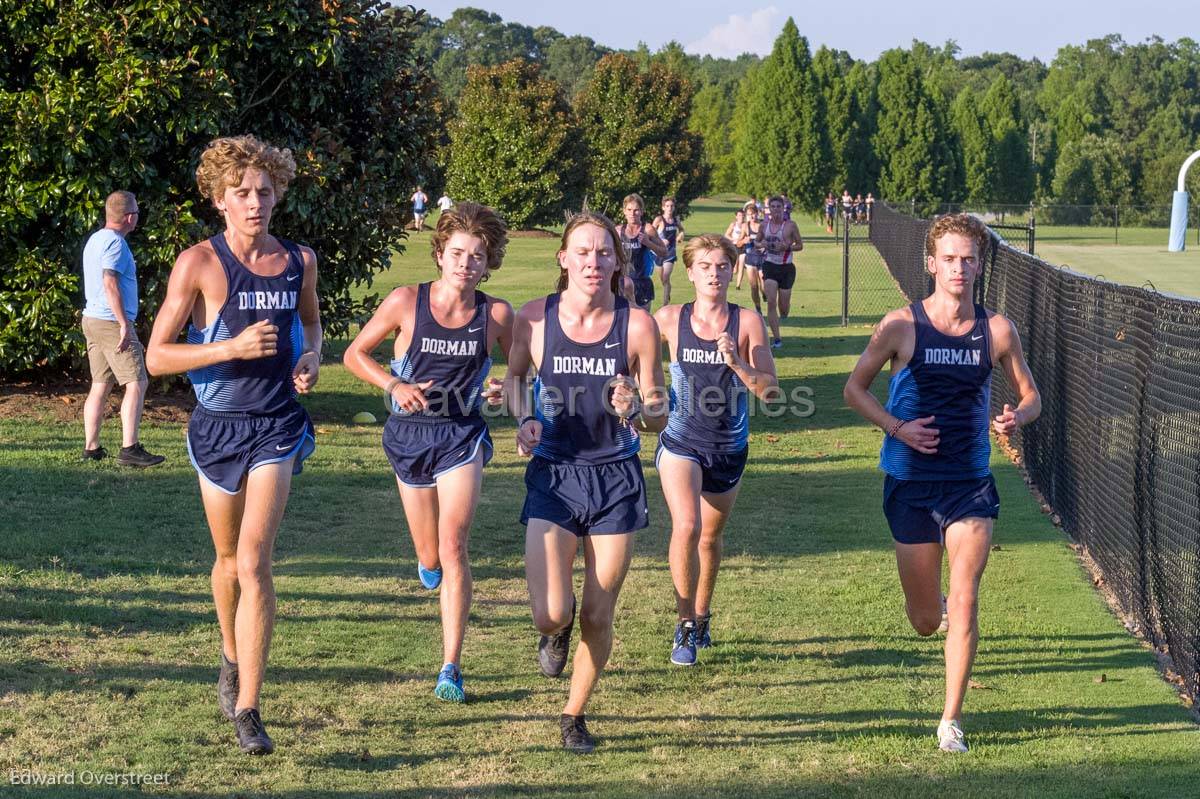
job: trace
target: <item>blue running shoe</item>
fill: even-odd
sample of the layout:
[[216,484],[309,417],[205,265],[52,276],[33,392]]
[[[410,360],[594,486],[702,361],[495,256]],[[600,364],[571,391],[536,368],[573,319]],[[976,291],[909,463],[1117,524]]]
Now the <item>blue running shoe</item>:
[[418,560],[418,573],[421,584],[427,589],[432,590],[438,588],[442,579],[442,570],[439,568],[430,570],[423,567]]
[[683,666],[693,666],[696,662],[695,621],[689,619],[677,624],[674,637],[674,642],[670,659],[673,664]]
[[454,663],[447,663],[439,673],[434,693],[436,697],[445,701],[460,703],[465,703],[465,695],[461,670]]
[[697,650],[712,647],[710,632],[711,613],[696,617],[696,626],[695,641]]

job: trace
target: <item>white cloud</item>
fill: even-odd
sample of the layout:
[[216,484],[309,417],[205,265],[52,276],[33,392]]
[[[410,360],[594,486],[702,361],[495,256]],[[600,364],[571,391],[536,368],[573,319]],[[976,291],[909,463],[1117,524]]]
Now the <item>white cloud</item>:
[[687,52],[699,55],[710,55],[715,57],[734,58],[746,52],[762,55],[768,54],[782,27],[782,13],[775,5],[753,11],[748,15],[732,14],[725,23],[717,24],[702,38],[685,46]]

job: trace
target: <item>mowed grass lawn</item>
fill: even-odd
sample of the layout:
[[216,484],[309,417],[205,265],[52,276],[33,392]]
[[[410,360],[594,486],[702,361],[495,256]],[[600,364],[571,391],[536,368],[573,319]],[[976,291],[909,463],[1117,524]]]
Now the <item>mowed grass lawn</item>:
[[[276,549],[278,616],[262,710],[279,750],[267,759],[240,755],[213,696],[219,639],[209,594],[211,546],[180,424],[149,424],[143,441],[171,458],[164,467],[140,473],[78,462],[81,427],[32,414],[0,422],[0,758],[5,796],[108,796],[122,789],[80,785],[45,788],[9,786],[10,773],[163,772],[170,784],[142,791],[174,796],[389,797],[527,796],[538,797],[1026,797],[1172,797],[1195,795],[1197,725],[1145,650],[1104,606],[1064,538],[1039,510],[1014,466],[993,459],[1004,507],[981,595],[983,637],[964,720],[973,752],[956,758],[938,753],[933,736],[943,697],[941,639],[916,637],[905,620],[875,465],[880,436],[844,408],[840,388],[870,329],[837,327],[839,251],[816,244],[802,254],[795,306],[778,366],[785,389],[811,389],[815,414],[754,419],[750,463],[727,539],[713,622],[715,645],[692,670],[667,663],[674,606],[666,559],[669,522],[652,462],[653,441],[642,440],[653,526],[641,534],[619,607],[612,660],[588,713],[601,746],[586,759],[561,753],[556,725],[567,683],[539,675],[523,573],[520,512],[525,461],[515,453],[511,422],[494,422],[496,456],[487,472],[471,542],[475,598],[463,661],[469,704],[449,706],[431,696],[440,653],[437,599],[416,581],[414,556],[391,474],[379,444],[380,426],[352,426],[355,411],[382,411],[381,397],[352,379],[336,360],[345,342],[334,342],[316,393],[305,400],[319,430],[319,449],[295,483]],[[553,285],[555,239],[517,238],[488,289],[520,303]],[[431,278],[427,233],[417,235],[375,289]],[[733,205],[701,202],[688,230],[722,230]],[[112,451],[117,427],[110,419],[104,439]]]

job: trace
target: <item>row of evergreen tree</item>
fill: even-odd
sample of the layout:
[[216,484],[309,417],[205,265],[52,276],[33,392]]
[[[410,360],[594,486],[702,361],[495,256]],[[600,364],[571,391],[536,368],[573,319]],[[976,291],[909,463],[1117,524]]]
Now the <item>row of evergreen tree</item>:
[[[766,58],[745,55],[735,60],[690,56],[675,42],[652,54],[646,47],[618,54],[585,37],[505,22],[493,14],[465,7],[444,22],[429,18],[419,43],[455,120],[440,156],[451,190],[485,198],[488,169],[498,179],[503,160],[461,150],[506,137],[486,115],[513,102],[508,130],[528,137],[518,151],[540,154],[517,169],[531,181],[528,188],[492,188],[521,195],[527,206],[531,196],[587,197],[606,209],[627,189],[681,194],[684,202],[704,191],[787,192],[800,207],[815,208],[827,190],[873,191],[884,198],[967,203],[977,207],[1046,202],[1091,205],[1161,205],[1168,202],[1178,166],[1200,143],[1200,46],[1188,39],[1127,44],[1118,35],[1062,48],[1050,66],[1005,53],[962,58],[952,41],[938,49],[916,41],[907,49],[892,49],[871,63],[823,46],[814,53],[790,18]],[[529,139],[531,126],[564,142],[560,151]],[[540,212],[523,211],[515,218],[543,221],[555,215],[552,205]],[[498,74],[478,67],[497,67],[515,58],[539,67],[503,67]],[[550,173],[540,181],[554,190],[541,192],[533,163]],[[685,171],[674,182],[655,164]],[[542,124],[512,127],[521,114]]]

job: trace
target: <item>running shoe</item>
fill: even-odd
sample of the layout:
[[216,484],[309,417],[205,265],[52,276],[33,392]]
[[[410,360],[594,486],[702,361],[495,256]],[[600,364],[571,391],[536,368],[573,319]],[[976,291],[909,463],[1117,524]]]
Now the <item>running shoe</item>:
[[266,732],[257,709],[249,708],[237,713],[233,722],[241,751],[248,754],[257,755],[271,754],[274,750],[273,742]]
[[583,754],[591,753],[595,747],[595,741],[589,732],[583,715],[574,716],[563,713],[560,718],[560,725],[563,748],[574,753]]
[[771,345],[771,349],[778,349],[782,348],[783,344],[781,339],[777,338],[772,340]]
[[460,703],[465,703],[465,693],[463,687],[463,680],[461,671],[457,665],[452,663],[446,663],[439,674],[434,692],[436,697],[445,701]]
[[945,594],[941,598],[942,613],[940,625],[937,629],[937,632],[943,634],[947,633],[949,624],[947,607]]
[[938,747],[941,751],[953,753],[965,753],[969,750],[965,742],[964,734],[957,720],[943,720],[939,724],[937,733],[938,741]]
[[118,465],[140,468],[151,467],[162,463],[166,460],[165,456],[151,453],[145,450],[140,442],[128,447],[122,447],[117,457]]
[[87,461],[87,460],[100,461],[107,457],[107,451],[101,446],[94,449],[83,449],[81,459]]
[[576,614],[576,604],[573,596],[571,619],[563,629],[552,635],[541,635],[538,646],[538,659],[539,665],[544,675],[550,677],[558,677],[563,671],[568,659],[570,642]]
[[441,568],[433,569],[425,569],[418,559],[418,573],[421,584],[428,590],[433,590],[439,587],[442,579],[442,572]]
[[696,663],[695,622],[690,619],[677,623],[670,658],[671,662],[675,665],[684,666],[691,666]]
[[695,641],[695,645],[697,649],[709,648],[713,645],[710,636],[710,629],[711,613],[696,617],[696,622]]
[[221,657],[221,663],[217,689],[220,710],[225,717],[232,721],[235,717],[236,702],[239,694],[239,679],[237,663],[227,660],[222,648]]

